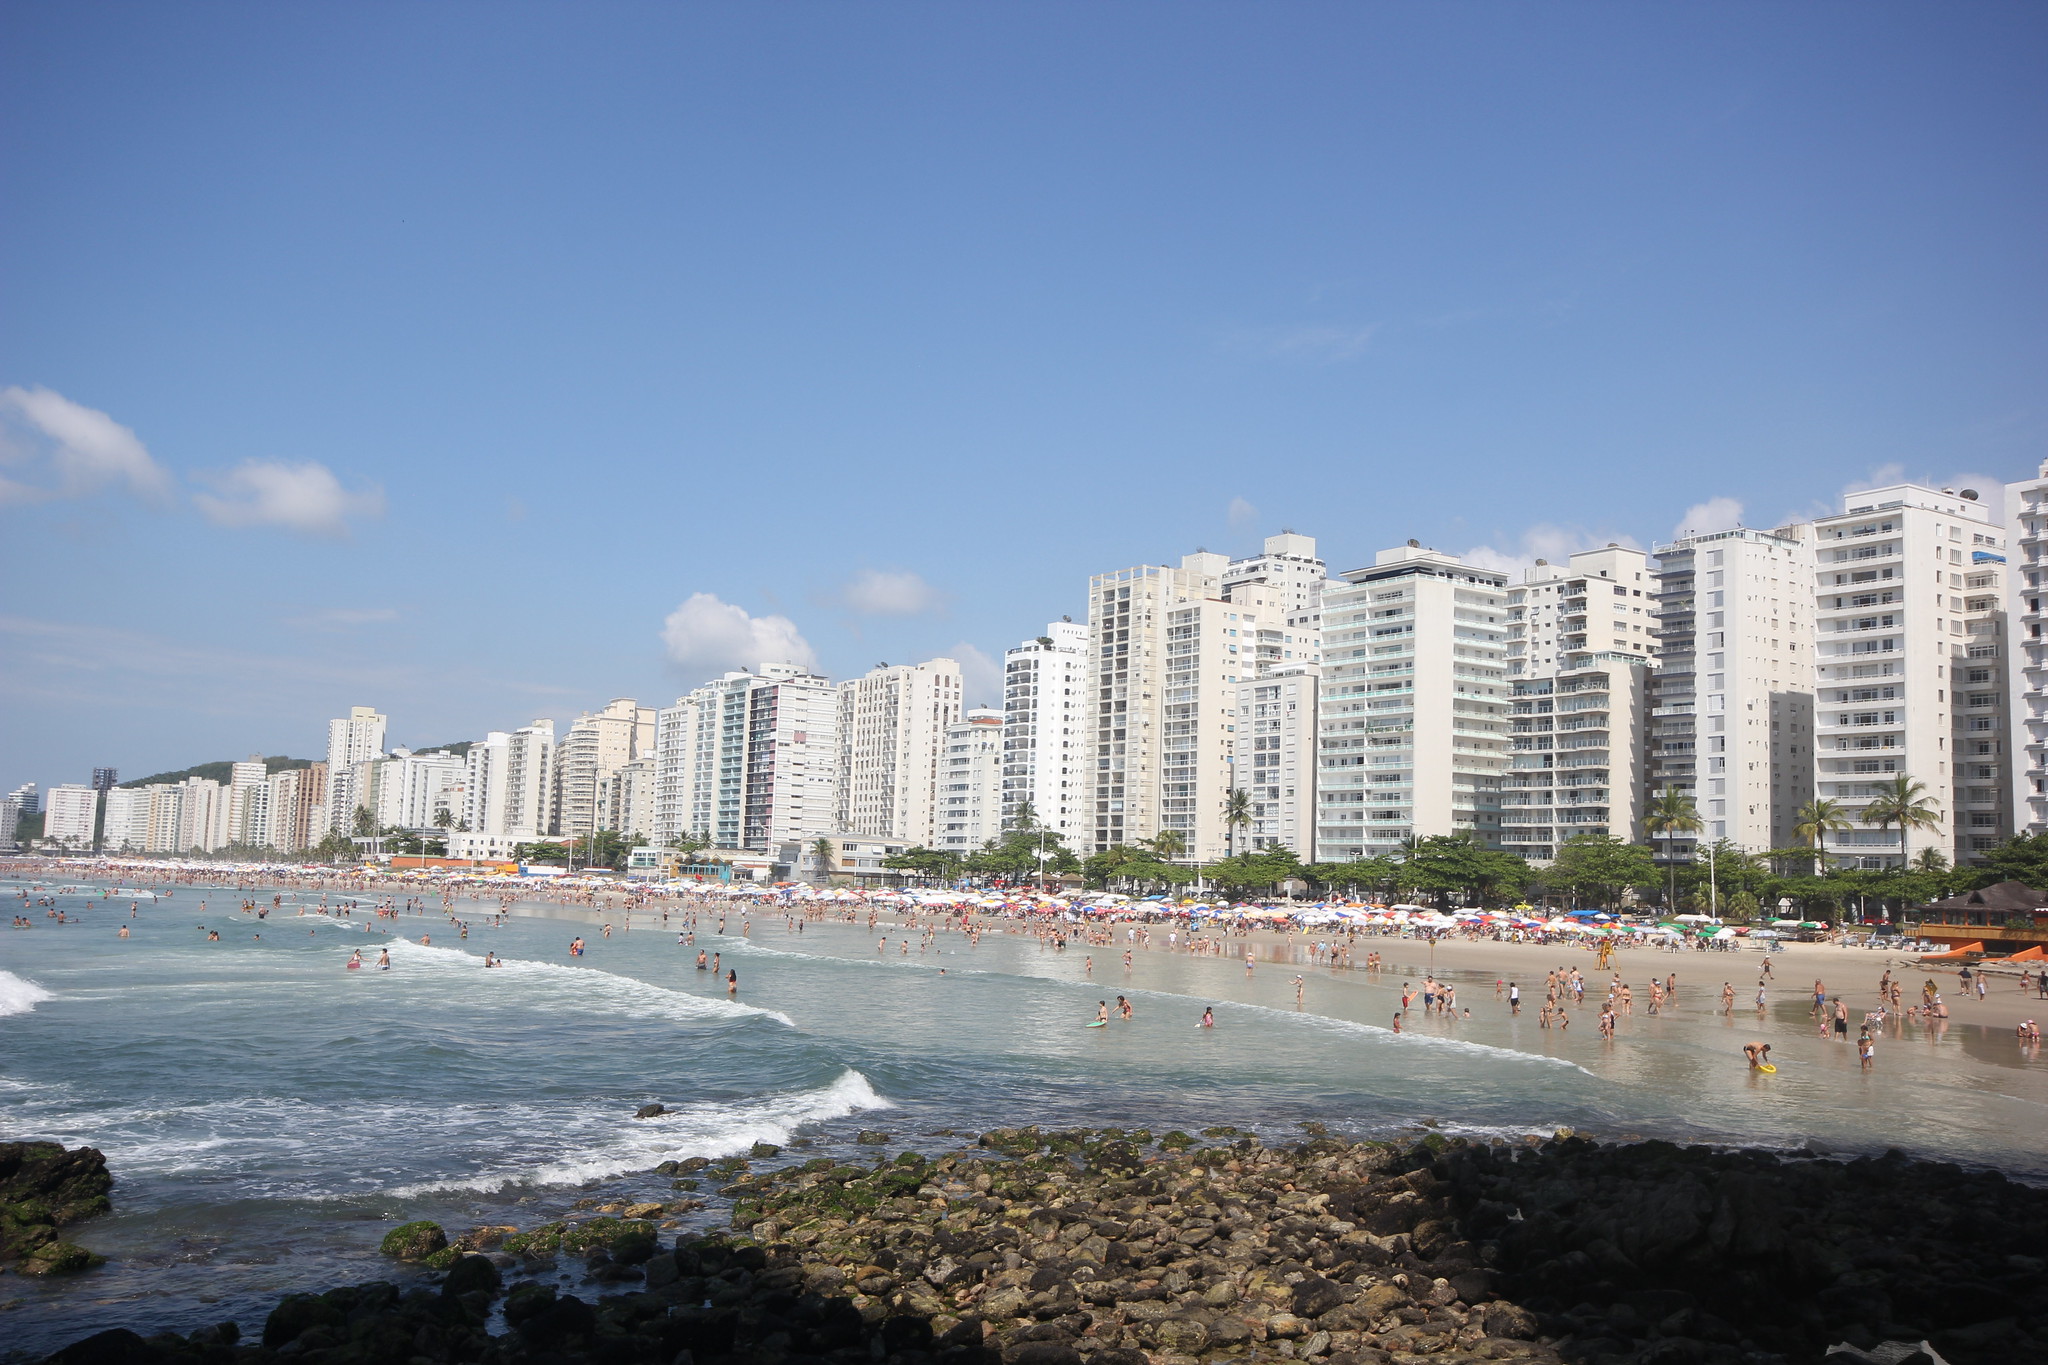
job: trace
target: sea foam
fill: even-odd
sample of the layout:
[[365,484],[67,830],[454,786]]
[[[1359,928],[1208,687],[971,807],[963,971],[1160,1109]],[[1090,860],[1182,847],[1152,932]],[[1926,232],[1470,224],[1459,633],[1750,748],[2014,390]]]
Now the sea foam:
[[39,1003],[54,999],[54,994],[36,983],[4,970],[0,970],[0,1017],[28,1013]]
[[554,1002],[564,1006],[597,1004],[612,1010],[687,1022],[759,1016],[794,1028],[793,1019],[781,1012],[739,1002],[689,994],[602,970],[526,960],[502,959],[499,968],[483,969],[481,955],[454,948],[419,944],[395,937],[380,945],[392,949],[395,963],[407,972],[422,971],[445,977],[457,974],[501,989],[518,988],[538,1006]]

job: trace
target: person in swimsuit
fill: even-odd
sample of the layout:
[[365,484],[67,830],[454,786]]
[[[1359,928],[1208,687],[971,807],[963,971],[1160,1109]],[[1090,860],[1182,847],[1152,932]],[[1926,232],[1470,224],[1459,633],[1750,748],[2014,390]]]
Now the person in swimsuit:
[[1125,996],[1119,995],[1118,1000],[1118,1012],[1121,1019],[1128,1021],[1133,1018],[1133,1008]]
[[1098,1001],[1098,1013],[1096,1022],[1106,1024],[1109,1020],[1109,1009],[1106,1001]]
[[1743,1050],[1751,1070],[1756,1070],[1769,1062],[1770,1045],[1764,1042],[1754,1041],[1744,1045]]
[[1205,1007],[1199,1026],[1206,1028],[1214,1028],[1213,1007]]
[[346,970],[359,970],[362,966],[361,955],[360,950],[355,950],[346,965]]
[[703,971],[708,969],[708,957],[706,951],[700,950],[697,956],[695,966],[697,970]]
[[391,962],[389,956],[388,948],[380,950],[380,956],[377,965],[380,970],[387,971],[391,969]]
[[729,970],[727,974],[727,989],[729,995],[736,995],[737,991],[737,979],[736,970]]

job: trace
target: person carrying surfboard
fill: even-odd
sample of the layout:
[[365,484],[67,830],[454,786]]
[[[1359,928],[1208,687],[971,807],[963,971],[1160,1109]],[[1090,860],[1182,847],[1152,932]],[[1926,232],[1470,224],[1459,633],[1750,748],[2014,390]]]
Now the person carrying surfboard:
[[1769,1060],[1770,1043],[1753,1041],[1744,1045],[1743,1051],[1752,1070],[1775,1072],[1776,1068]]

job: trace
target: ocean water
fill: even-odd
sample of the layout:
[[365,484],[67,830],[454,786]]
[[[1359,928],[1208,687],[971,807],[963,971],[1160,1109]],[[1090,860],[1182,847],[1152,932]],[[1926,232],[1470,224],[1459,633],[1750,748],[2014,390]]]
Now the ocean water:
[[[602,915],[531,904],[493,928],[484,905],[465,901],[466,939],[437,908],[393,921],[327,909],[302,891],[258,921],[233,890],[182,888],[165,900],[80,886],[58,897],[72,924],[27,907],[35,927],[0,938],[0,1135],[98,1146],[116,1175],[115,1214],[74,1230],[109,1266],[67,1282],[0,1278],[0,1351],[25,1360],[103,1326],[183,1330],[232,1317],[249,1331],[282,1293],[403,1274],[374,1250],[393,1222],[428,1216],[450,1228],[544,1222],[583,1198],[677,1198],[651,1167],[664,1159],[743,1154],[757,1141],[811,1144],[790,1157],[849,1151],[860,1128],[889,1131],[891,1151],[1017,1123],[1198,1128],[1224,1122],[1284,1137],[1310,1119],[1358,1136],[1437,1130],[1493,1136],[1579,1131],[1854,1152],[1894,1147],[2048,1181],[2048,1067],[2003,1035],[1967,1025],[1883,1043],[1877,1072],[1860,1072],[1851,1048],[1815,1039],[1804,1000],[1787,980],[1766,1017],[1713,1018],[1723,959],[1631,954],[1630,976],[1680,972],[1682,1007],[1663,1019],[1637,1013],[1618,1040],[1600,1040],[1586,1008],[1568,1033],[1538,1028],[1533,1004],[1514,1019],[1494,999],[1492,974],[1448,971],[1474,1018],[1389,1030],[1401,983],[1427,971],[1426,944],[1377,939],[1390,968],[1378,976],[1267,960],[1248,977],[1240,961],[1137,948],[1128,974],[1118,945],[1051,950],[1029,935],[940,933],[931,949],[901,952],[897,929],[828,921],[792,934],[779,913],[698,922],[695,946],[679,945],[683,914]],[[1735,1049],[1758,1033],[1773,1039],[1779,1077],[1751,1077]],[[1130,997],[1136,1018],[1088,1030],[1098,1000]],[[741,990],[693,966],[697,948],[719,953]],[[669,1107],[657,1120],[632,1117],[650,1101]]]

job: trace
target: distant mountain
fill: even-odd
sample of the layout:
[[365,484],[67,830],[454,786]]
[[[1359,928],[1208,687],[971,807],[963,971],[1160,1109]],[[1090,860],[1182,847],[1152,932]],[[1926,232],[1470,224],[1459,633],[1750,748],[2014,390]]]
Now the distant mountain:
[[[231,780],[233,760],[200,764],[183,770],[160,773],[120,783],[120,787],[131,788],[157,783],[179,783],[190,777],[209,779],[225,784]],[[270,756],[263,759],[268,773],[291,769],[308,768],[315,760],[280,756]]]

